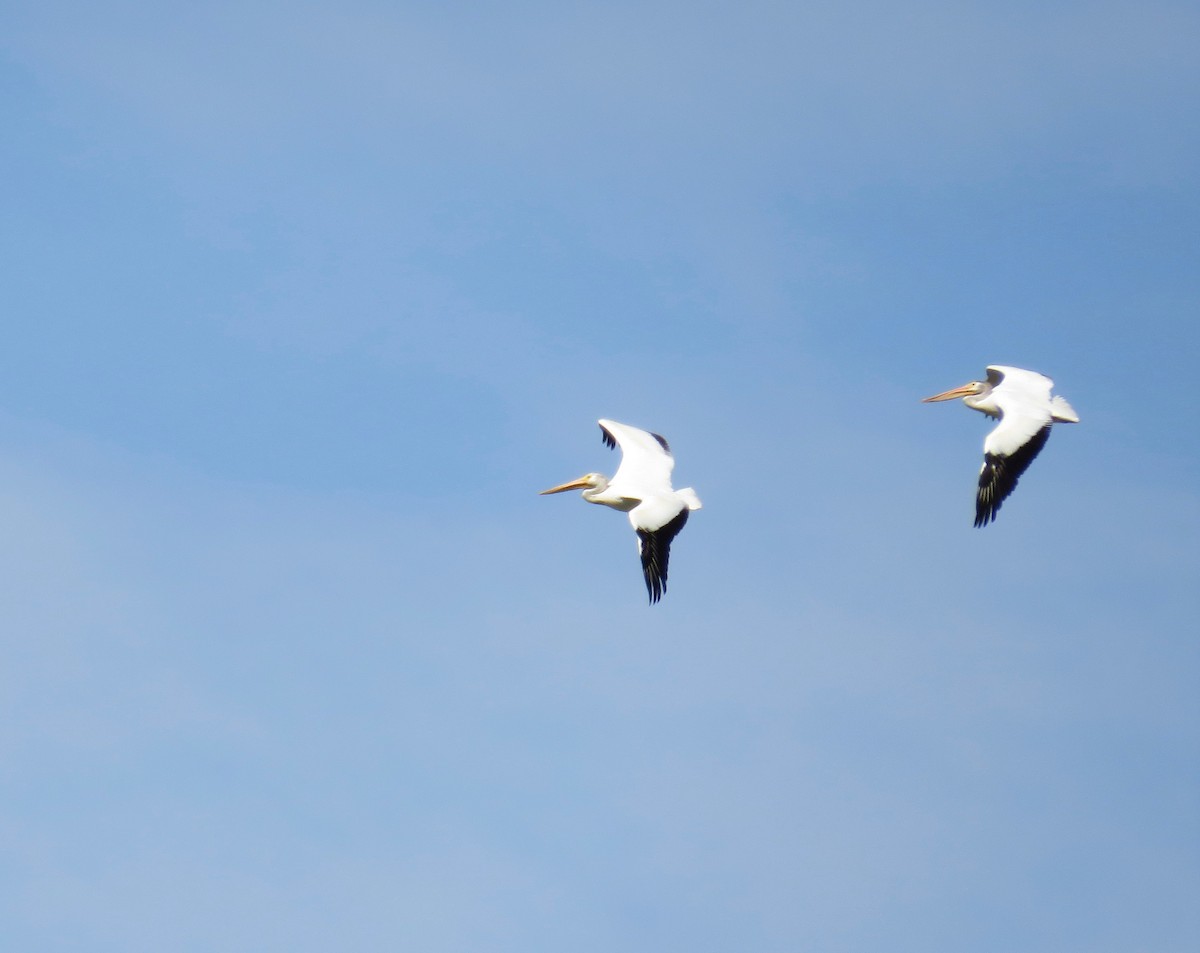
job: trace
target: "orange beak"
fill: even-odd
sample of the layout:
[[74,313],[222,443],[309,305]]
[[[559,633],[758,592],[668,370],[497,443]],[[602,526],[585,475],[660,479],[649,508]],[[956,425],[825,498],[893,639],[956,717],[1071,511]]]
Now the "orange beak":
[[924,398],[921,402],[935,402],[944,401],[969,396],[975,393],[975,386],[973,382],[957,388],[940,393],[930,397]]
[[540,492],[539,495],[545,495],[558,493],[576,489],[584,489],[590,486],[585,477],[576,479],[576,480],[562,484]]

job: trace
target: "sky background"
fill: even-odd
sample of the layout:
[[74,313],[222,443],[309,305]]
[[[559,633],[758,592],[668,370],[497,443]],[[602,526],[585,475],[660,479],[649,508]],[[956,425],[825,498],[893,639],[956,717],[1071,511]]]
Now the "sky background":
[[[1200,11],[1187,2],[495,3],[41,2],[0,3],[0,314],[0,921],[13,950],[514,953],[897,951],[1188,953],[1200,946],[1200,468],[1195,411],[1200,338]],[[662,432],[705,504],[675,543],[669,595],[650,609],[625,517],[537,490],[619,462],[600,442],[599,416]],[[971,527],[985,418],[920,398],[981,376],[990,362],[1047,372],[1083,419],[1059,428],[992,527]]]

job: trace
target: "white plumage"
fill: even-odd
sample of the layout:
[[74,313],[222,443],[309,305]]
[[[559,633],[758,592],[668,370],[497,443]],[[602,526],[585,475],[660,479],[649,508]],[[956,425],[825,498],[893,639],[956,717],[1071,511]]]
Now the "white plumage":
[[925,402],[943,401],[961,397],[967,406],[1000,421],[985,439],[983,463],[978,481],[975,527],[983,526],[994,520],[1003,502],[1014,490],[1020,477],[1044,447],[1054,422],[1079,423],[1079,417],[1064,397],[1051,395],[1053,380],[1039,373],[1009,366],[993,365],[987,367],[987,381],[972,381],[960,387],[926,398]]
[[636,533],[645,581],[651,604],[658,602],[666,590],[671,542],[685,525],[690,510],[701,508],[701,502],[692,488],[673,489],[671,483],[674,460],[667,441],[659,435],[607,419],[600,419],[599,423],[605,444],[611,448],[620,446],[623,460],[611,480],[595,472],[544,491],[543,495],[581,488],[584,500],[626,512]]

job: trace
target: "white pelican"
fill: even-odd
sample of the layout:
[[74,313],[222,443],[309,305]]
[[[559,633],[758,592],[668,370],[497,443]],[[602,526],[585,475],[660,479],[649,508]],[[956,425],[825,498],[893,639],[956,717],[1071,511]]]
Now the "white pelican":
[[1053,381],[1040,373],[1008,366],[987,366],[987,380],[971,382],[960,387],[926,398],[923,402],[943,401],[961,397],[967,406],[1001,421],[984,441],[984,461],[978,481],[975,526],[980,528],[994,519],[1002,504],[1015,488],[1019,479],[1045,445],[1053,422],[1079,423],[1079,416],[1062,396],[1051,396]]
[[701,508],[701,502],[692,488],[673,489],[669,478],[675,463],[668,444],[662,436],[607,419],[599,421],[604,443],[611,449],[619,445],[622,452],[621,464],[611,480],[598,473],[589,473],[575,480],[541,491],[541,496],[581,488],[583,500],[626,512],[636,533],[644,576],[651,604],[659,602],[667,587],[670,544],[687,522],[689,511]]

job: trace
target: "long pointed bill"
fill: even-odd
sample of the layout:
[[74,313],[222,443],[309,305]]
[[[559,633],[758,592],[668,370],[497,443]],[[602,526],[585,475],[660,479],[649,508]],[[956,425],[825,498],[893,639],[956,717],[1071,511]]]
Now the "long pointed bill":
[[924,398],[921,402],[933,402],[944,401],[962,397],[970,396],[975,392],[973,383],[971,383],[930,397]]
[[559,485],[543,491],[540,491],[539,495],[545,495],[558,493],[576,489],[583,489],[591,486],[585,478],[579,478],[573,481]]

